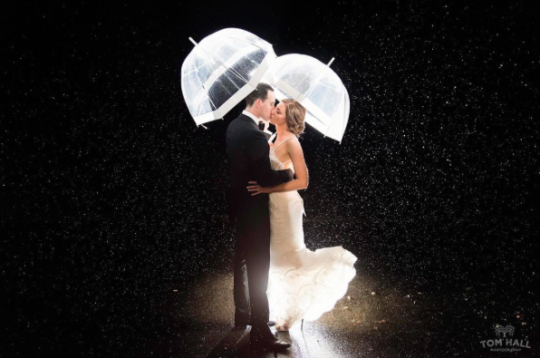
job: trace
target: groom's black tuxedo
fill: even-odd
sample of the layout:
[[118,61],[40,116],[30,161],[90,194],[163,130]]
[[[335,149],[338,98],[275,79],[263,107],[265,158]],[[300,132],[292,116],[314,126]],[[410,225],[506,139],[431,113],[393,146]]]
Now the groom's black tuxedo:
[[252,336],[269,329],[267,325],[269,312],[267,294],[268,279],[270,260],[270,231],[269,198],[268,194],[261,194],[253,196],[247,191],[248,181],[255,181],[263,187],[278,185],[293,179],[293,174],[291,170],[275,171],[271,169],[269,154],[269,146],[265,135],[251,118],[242,114],[228,125],[226,136],[226,148],[230,163],[231,175],[231,184],[227,194],[229,217],[234,220],[236,228],[236,237],[234,273],[234,296],[236,309],[235,316],[236,325],[252,324]]

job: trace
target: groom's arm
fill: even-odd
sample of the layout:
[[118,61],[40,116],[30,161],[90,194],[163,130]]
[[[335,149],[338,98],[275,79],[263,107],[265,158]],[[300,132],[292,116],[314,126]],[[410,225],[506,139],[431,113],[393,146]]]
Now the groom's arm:
[[254,136],[252,140],[248,145],[248,155],[253,165],[253,173],[255,177],[251,180],[255,180],[260,186],[265,187],[275,186],[289,181],[293,179],[293,173],[291,169],[277,171],[272,170],[269,157],[269,145],[262,133],[260,135]]

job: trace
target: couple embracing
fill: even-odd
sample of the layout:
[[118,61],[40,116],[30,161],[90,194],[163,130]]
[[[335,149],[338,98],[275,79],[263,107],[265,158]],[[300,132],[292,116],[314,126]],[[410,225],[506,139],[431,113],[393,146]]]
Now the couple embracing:
[[[234,293],[235,311],[235,329],[242,329],[251,324],[250,338],[252,346],[277,350],[286,350],[291,345],[277,339],[268,327],[275,324],[278,330],[285,331],[304,318],[313,321],[332,309],[337,301],[345,295],[349,283],[355,275],[354,263],[357,257],[340,246],[320,249],[314,252],[306,248],[304,242],[303,227],[304,203],[297,191],[308,188],[308,173],[301,145],[298,138],[305,128],[304,122],[306,110],[299,102],[285,99],[277,105],[273,89],[269,84],[260,83],[246,99],[246,107],[242,114],[228,125],[226,136],[226,148],[231,170],[231,181],[228,193],[229,216],[235,225]],[[276,127],[276,141],[272,143],[267,127],[270,122]]]

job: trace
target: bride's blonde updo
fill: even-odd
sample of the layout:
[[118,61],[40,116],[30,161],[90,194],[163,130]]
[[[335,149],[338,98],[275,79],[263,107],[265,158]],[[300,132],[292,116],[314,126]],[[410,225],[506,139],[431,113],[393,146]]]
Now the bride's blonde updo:
[[289,99],[285,99],[280,102],[285,103],[286,109],[286,121],[288,129],[293,134],[298,137],[304,132],[305,126],[304,119],[305,121],[306,110],[300,103],[294,100]]

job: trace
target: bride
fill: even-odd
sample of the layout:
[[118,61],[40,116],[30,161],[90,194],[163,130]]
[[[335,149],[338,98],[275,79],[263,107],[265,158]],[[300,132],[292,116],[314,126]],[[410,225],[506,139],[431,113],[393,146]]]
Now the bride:
[[296,179],[273,187],[261,187],[254,181],[249,182],[248,190],[254,194],[269,193],[269,202],[271,229],[270,250],[271,260],[267,295],[269,300],[270,318],[276,322],[276,328],[281,331],[289,330],[294,324],[303,319],[310,321],[316,320],[324,313],[332,310],[336,302],[345,295],[349,283],[356,274],[354,267],[357,258],[351,253],[340,246],[320,249],[313,251],[307,249],[304,243],[303,227],[304,203],[297,190],[307,189],[308,183],[308,171],[304,160],[303,151],[298,138],[305,128],[304,119],[307,111],[299,102],[286,99],[274,108],[269,121],[276,126],[277,139],[273,145],[270,140],[270,161],[273,170],[293,169]]

